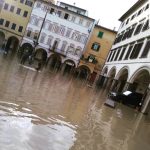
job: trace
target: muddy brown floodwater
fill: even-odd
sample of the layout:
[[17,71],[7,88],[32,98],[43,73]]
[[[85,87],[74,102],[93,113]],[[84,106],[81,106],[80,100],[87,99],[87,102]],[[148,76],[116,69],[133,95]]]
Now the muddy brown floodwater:
[[150,150],[150,118],[139,113],[132,109],[120,104],[114,109],[108,107],[103,104],[106,99],[107,91],[104,89],[99,90],[90,88],[83,82],[68,75],[63,76],[59,73],[52,72],[45,68],[42,72],[37,72],[19,65],[16,58],[9,57],[5,58],[1,55],[0,58],[0,150]]

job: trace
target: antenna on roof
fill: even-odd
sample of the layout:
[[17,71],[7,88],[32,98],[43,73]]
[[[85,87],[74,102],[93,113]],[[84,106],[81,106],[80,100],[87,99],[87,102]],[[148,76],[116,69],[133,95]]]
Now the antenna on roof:
[[76,4],[74,1],[73,5],[75,6]]

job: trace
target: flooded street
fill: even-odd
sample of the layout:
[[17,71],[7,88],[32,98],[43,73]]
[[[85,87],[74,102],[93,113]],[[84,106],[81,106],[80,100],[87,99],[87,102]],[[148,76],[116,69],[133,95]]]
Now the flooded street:
[[107,91],[90,88],[83,82],[78,79],[65,75],[63,76],[59,73],[52,72],[47,69],[43,69],[40,73],[27,68],[20,66],[16,59],[11,57],[4,58],[0,54],[0,150],[142,150],[149,150],[150,146],[150,118],[139,113],[132,109],[120,104],[114,109],[108,107],[103,105],[106,98]]

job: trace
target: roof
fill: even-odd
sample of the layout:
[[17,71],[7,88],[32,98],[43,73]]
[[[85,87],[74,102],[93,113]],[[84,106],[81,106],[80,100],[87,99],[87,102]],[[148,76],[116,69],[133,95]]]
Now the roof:
[[104,27],[96,24],[95,27],[102,28],[111,32],[117,33],[117,31]]
[[72,7],[79,9],[83,11],[87,11],[87,10],[80,8],[76,6],[65,3],[60,1],[61,4],[64,4],[69,6]]
[[138,0],[128,11],[119,18],[119,21],[122,21],[133,12],[143,4],[149,0]]

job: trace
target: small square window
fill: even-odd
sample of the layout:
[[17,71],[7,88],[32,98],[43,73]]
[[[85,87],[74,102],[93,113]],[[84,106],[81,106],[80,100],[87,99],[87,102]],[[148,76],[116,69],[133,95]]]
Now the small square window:
[[10,12],[14,12],[14,8],[16,7],[12,6],[10,8]]
[[64,19],[68,19],[69,15],[70,14],[65,13]]
[[8,9],[8,5],[9,4],[5,3],[4,8],[6,11]]
[[5,27],[9,27],[10,21],[6,21],[5,26]]
[[22,32],[23,28],[23,26],[19,26],[18,32]]
[[17,10],[16,14],[20,15],[21,11],[20,7],[19,9],[18,7]]
[[100,47],[100,44],[98,43],[93,43],[91,49],[93,49],[95,51],[99,51]]
[[100,31],[99,30],[98,37],[101,38],[102,38],[104,33]]
[[23,17],[27,17],[28,13],[28,11],[24,11]]
[[0,19],[0,25],[3,25],[4,21],[4,19]]
[[16,26],[17,25],[13,23],[11,29],[15,30]]

